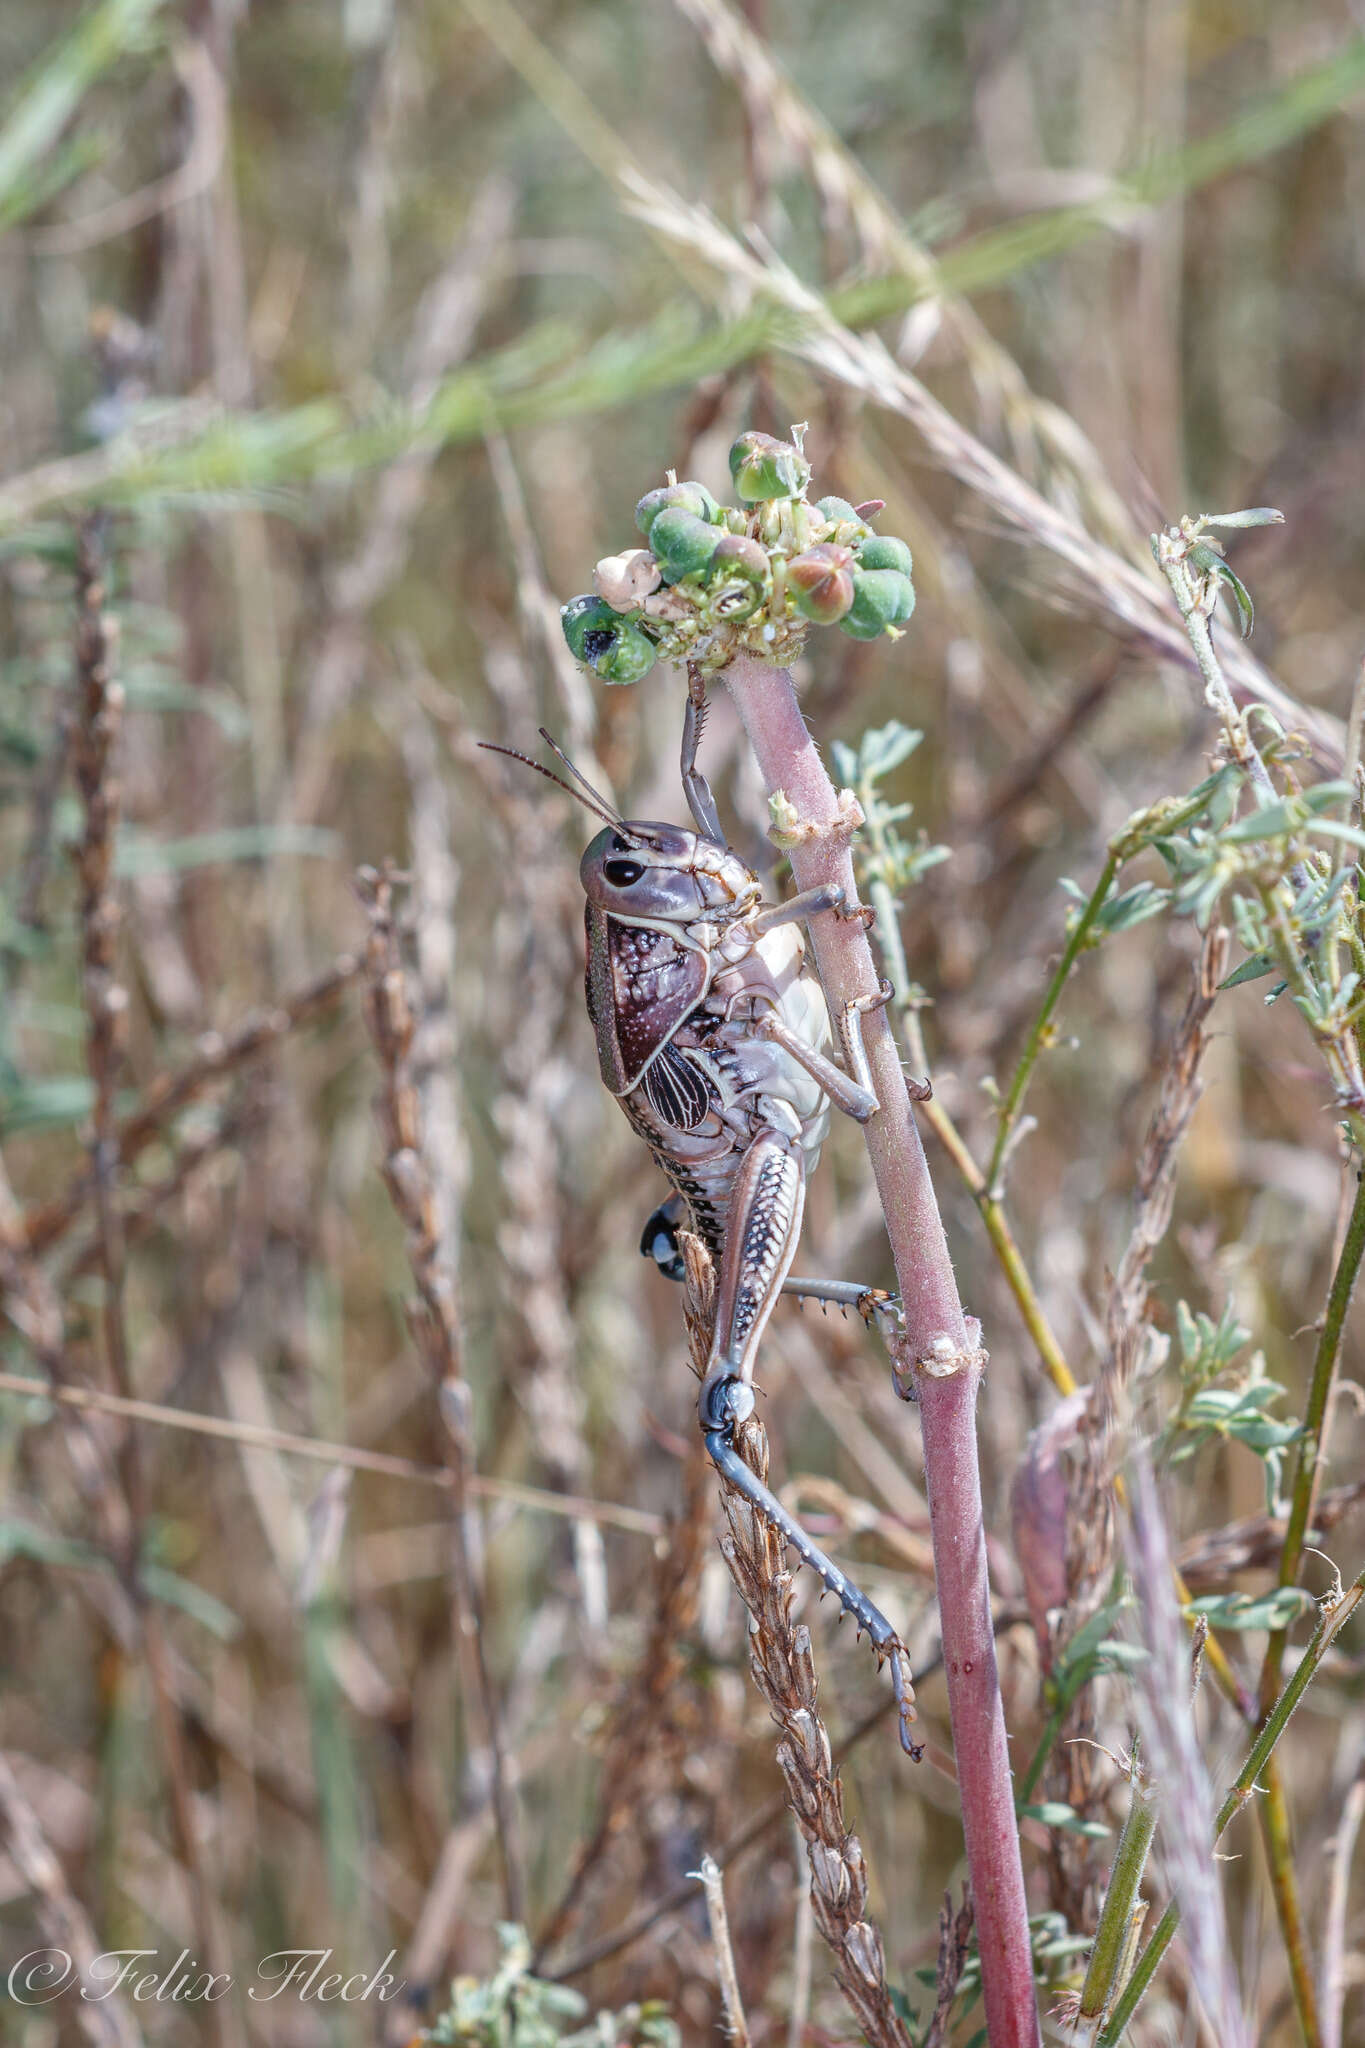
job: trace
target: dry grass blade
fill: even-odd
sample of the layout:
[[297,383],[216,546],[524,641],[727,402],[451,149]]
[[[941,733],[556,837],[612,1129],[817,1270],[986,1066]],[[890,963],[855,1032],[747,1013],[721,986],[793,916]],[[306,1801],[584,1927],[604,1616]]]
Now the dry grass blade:
[[[814,1921],[832,1954],[836,1979],[861,2028],[876,2048],[910,2048],[909,2035],[895,2007],[887,1980],[881,1934],[867,1916],[867,1872],[859,1839],[844,1824],[842,1786],[833,1766],[830,1739],[816,1708],[817,1684],[808,1627],[792,1623],[793,1579],[785,1564],[785,1544],[745,1498],[722,1483],[722,1503],[730,1529],[721,1546],[730,1573],[750,1615],[750,1672],[782,1735],[776,1754],[795,1816],[806,1844]],[[687,1269],[685,1306],[693,1371],[702,1378],[709,1353],[714,1302],[714,1275],[703,1243],[685,1232],[680,1237]],[[766,1482],[767,1442],[763,1427],[750,1417],[735,1438],[744,1462]]]
[[1055,482],[1055,495],[1083,509],[1087,528],[1118,553],[1140,559],[1141,541],[1132,519],[1106,475],[1098,451],[1074,419],[1032,391],[1017,363],[990,333],[967,300],[944,293],[937,262],[908,231],[897,212],[860,163],[797,88],[756,32],[726,0],[673,0],[679,11],[695,25],[716,67],[740,87],[751,122],[776,135],[794,164],[807,173],[829,220],[852,230],[867,266],[907,277],[923,295],[912,316],[921,332],[931,324],[947,328],[961,349],[981,406],[1004,425],[1021,464],[1034,483]]

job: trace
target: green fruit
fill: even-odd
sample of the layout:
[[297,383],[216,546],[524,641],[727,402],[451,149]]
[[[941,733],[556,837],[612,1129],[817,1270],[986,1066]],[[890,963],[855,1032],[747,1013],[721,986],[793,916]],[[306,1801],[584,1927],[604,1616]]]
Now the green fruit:
[[818,499],[816,508],[828,522],[838,525],[849,524],[858,525],[862,523],[854,507],[846,500],[833,495]]
[[686,577],[705,574],[723,538],[720,529],[680,506],[669,506],[658,511],[649,527],[650,546],[666,583],[674,584]]
[[654,520],[661,511],[673,507],[687,511],[709,523],[716,523],[722,510],[704,485],[695,481],[684,481],[660,487],[648,493],[638,502],[635,513],[637,526],[646,538],[650,537]]
[[810,464],[793,445],[753,430],[740,436],[731,448],[729,460],[736,491],[745,502],[758,502],[783,497],[797,497],[803,491],[810,477]]
[[752,616],[763,605],[771,586],[771,568],[766,550],[752,538],[725,533],[719,542],[705,577],[708,598],[715,614],[737,622]]
[[615,635],[622,623],[622,616],[594,593],[586,593],[569,600],[561,609],[561,622],[566,641],[577,659],[590,663],[603,646],[601,634]]
[[864,541],[858,552],[858,567],[863,570],[894,570],[909,578],[912,568],[912,556],[909,546],[897,537],[872,534]]
[[611,644],[592,659],[591,665],[595,673],[609,684],[632,684],[642,679],[653,666],[657,657],[654,643],[634,626],[622,623],[612,637]]
[[786,580],[795,606],[802,615],[816,623],[828,625],[840,622],[849,611],[854,598],[854,580],[851,572],[853,557],[847,548],[826,543],[815,546],[787,563]]
[[907,576],[895,569],[856,570],[853,575],[854,597],[849,611],[839,622],[842,630],[857,639],[870,641],[879,638],[888,628],[902,625],[913,613],[915,601],[913,586]]

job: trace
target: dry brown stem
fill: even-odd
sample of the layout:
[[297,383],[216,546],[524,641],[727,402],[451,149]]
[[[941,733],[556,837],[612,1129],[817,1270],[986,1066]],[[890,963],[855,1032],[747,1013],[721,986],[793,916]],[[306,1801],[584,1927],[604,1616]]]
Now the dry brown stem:
[[[1078,1416],[1076,1450],[1068,1464],[1065,1549],[1067,1597],[1049,1633],[1049,1654],[1054,1660],[1097,1607],[1110,1580],[1116,1555],[1115,1482],[1128,1442],[1128,1395],[1150,1352],[1146,1270],[1170,1223],[1179,1150],[1202,1091],[1201,1066],[1209,1043],[1208,1018],[1226,968],[1229,934],[1216,925],[1205,935],[1186,1006],[1175,1031],[1163,1071],[1159,1097],[1136,1164],[1134,1212],[1127,1243],[1110,1286],[1105,1317],[1108,1350],[1083,1413]],[[1089,1817],[1102,1795],[1095,1737],[1098,1712],[1094,1686],[1083,1687],[1061,1728],[1045,1784],[1047,1794]],[[1091,1925],[1098,1902],[1098,1871],[1093,1847],[1086,1837],[1055,1830],[1050,1845],[1054,1902],[1080,1925]]]
[[948,2017],[969,1953],[974,1921],[974,1913],[969,1885],[964,1881],[961,1904],[954,1914],[950,1893],[946,1893],[940,1911],[935,2008],[922,2048],[943,2048],[947,2039]]
[[[881,1934],[867,1916],[867,1872],[859,1839],[845,1827],[842,1785],[834,1769],[829,1735],[816,1709],[817,1683],[809,1629],[792,1621],[793,1576],[786,1567],[784,1542],[742,1495],[721,1482],[721,1500],[730,1530],[720,1545],[735,1585],[749,1611],[750,1672],[781,1733],[776,1755],[807,1850],[814,1921],[832,1953],[835,1977],[861,2028],[877,2048],[910,2048],[908,2033],[891,2000]],[[710,1347],[715,1285],[710,1259],[701,1241],[684,1232],[680,1238],[687,1268],[685,1307],[693,1372],[703,1378]],[[735,1442],[744,1461],[766,1483],[768,1461],[766,1431],[753,1417],[738,1430]]]
[[[105,609],[101,514],[83,520],[77,538],[76,706],[71,749],[73,771],[85,817],[76,851],[82,959],[82,990],[87,1022],[87,1063],[94,1090],[90,1178],[93,1187],[103,1295],[102,1320],[106,1363],[115,1394],[127,1401],[133,1396],[124,1308],[124,1240],[115,1182],[122,1160],[113,1103],[122,1058],[127,996],[118,979],[116,951],[120,912],[112,881],[120,793],[113,762],[124,709],[124,692],[111,673],[118,629]],[[125,1512],[113,1561],[139,1619],[139,1647],[148,1680],[176,1841],[187,1873],[196,1939],[216,1972],[226,1967],[218,1916],[194,1813],[184,1726],[172,1691],[161,1615],[141,1583],[142,1530],[147,1509],[139,1442],[131,1426],[111,1463]],[[213,2030],[224,2045],[238,2038],[239,2024],[233,2009],[225,2002],[213,2004]]]
[[365,1017],[382,1073],[375,1108],[383,1145],[382,1175],[406,1234],[406,1251],[418,1294],[407,1310],[411,1334],[436,1392],[444,1427],[442,1441],[451,1484],[451,1533],[452,1619],[468,1707],[481,1725],[501,1849],[507,1917],[520,1922],[523,1916],[523,1891],[516,1840],[516,1818],[496,1696],[485,1657],[482,1588],[476,1562],[481,1550],[473,1525],[468,1480],[473,1462],[470,1392],[463,1370],[461,1325],[455,1281],[441,1247],[437,1207],[422,1147],[421,1113],[410,1058],[415,1028],[394,918],[392,873],[361,869],[356,883],[370,923],[365,955]]

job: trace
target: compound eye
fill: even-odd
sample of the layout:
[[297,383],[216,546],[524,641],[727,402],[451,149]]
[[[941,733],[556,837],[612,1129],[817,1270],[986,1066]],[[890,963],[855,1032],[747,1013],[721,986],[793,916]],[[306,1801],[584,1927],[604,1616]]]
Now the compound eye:
[[643,864],[627,860],[616,859],[605,862],[603,872],[606,880],[613,888],[627,888],[638,882],[642,877],[645,871]]

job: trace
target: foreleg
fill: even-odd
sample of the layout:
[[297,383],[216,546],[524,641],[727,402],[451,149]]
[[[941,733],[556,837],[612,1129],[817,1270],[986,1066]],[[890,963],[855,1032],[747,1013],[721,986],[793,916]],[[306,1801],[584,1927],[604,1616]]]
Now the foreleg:
[[[864,1124],[879,1111],[879,1105],[863,1038],[862,1016],[886,1005],[894,994],[891,983],[883,981],[875,995],[851,999],[842,1005],[836,1018],[839,1040],[848,1067],[846,1072],[796,1033],[772,1010],[765,1012],[754,1024],[755,1033],[776,1043],[823,1088],[835,1107]],[[906,1081],[912,1099],[926,1101],[932,1094],[931,1083]]]
[[685,709],[680,762],[682,785],[693,819],[703,836],[723,846],[727,843],[712,790],[697,766],[697,759],[707,711],[705,680],[696,664],[688,664],[688,701]]

